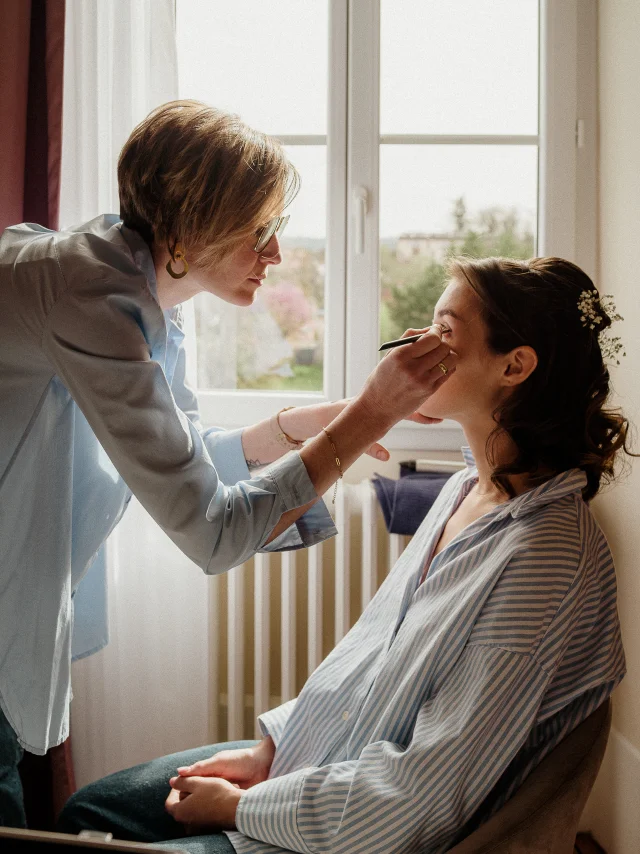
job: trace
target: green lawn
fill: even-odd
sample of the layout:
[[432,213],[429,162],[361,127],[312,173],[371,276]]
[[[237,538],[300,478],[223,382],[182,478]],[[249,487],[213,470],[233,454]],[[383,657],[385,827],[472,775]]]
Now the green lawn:
[[323,365],[301,365],[293,364],[292,369],[295,376],[287,378],[276,376],[266,376],[246,384],[239,378],[238,383],[238,389],[280,390],[287,391],[293,390],[304,391],[323,391]]

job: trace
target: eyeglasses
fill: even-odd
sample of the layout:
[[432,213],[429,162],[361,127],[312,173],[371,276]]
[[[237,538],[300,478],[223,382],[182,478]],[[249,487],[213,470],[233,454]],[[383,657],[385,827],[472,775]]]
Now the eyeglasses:
[[254,247],[253,251],[259,254],[261,254],[268,244],[274,235],[280,236],[289,220],[290,215],[284,216],[277,216],[271,219],[263,228],[259,230],[257,241]]

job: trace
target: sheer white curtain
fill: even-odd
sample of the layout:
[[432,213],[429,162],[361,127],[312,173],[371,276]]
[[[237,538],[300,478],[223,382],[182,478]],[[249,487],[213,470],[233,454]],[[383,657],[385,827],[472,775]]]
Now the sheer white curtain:
[[[81,786],[103,775],[162,754],[205,743],[208,739],[209,664],[208,659],[208,583],[204,575],[179,552],[134,499],[107,547],[108,560],[110,643],[104,650],[73,664],[72,741],[77,782]],[[61,217],[62,227],[81,223],[103,213],[118,213],[116,166],[119,150],[134,126],[155,106],[177,97],[174,0],[67,0]]]
[[116,167],[119,151],[133,128],[151,109],[178,96],[174,0],[66,0],[63,124],[63,142],[60,220],[62,227],[85,221],[101,213],[118,213]]

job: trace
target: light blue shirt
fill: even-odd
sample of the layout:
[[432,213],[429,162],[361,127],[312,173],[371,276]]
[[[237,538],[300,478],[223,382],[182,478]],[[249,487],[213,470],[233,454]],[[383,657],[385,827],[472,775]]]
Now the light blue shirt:
[[227,834],[240,854],[268,854],[285,849],[311,854],[432,854],[446,851],[504,803],[548,752],[607,698],[626,671],[617,611],[615,571],[607,542],[581,495],[587,476],[575,468],[491,510],[458,534],[431,562],[425,581],[420,578],[448,520],[477,480],[477,469],[472,467],[453,476],[360,619],[306,682],[298,698],[259,717],[262,733],[271,735],[277,747],[269,779],[245,791],[238,805],[235,831]]
[[[306,547],[337,532],[322,500],[268,546],[264,545],[283,513],[318,498],[299,454],[291,453],[252,478],[242,452],[241,430],[201,429],[195,395],[186,382],[181,309],[162,313],[156,298],[155,274],[149,248],[137,233],[124,227],[116,216],[103,216],[73,230],[54,232],[28,223],[6,229],[0,240],[0,591],[0,704],[24,748],[39,755],[67,737],[74,591],[93,562],[86,591],[91,604],[105,599],[101,546],[121,516],[132,492],[182,551],[207,573],[221,573],[249,559],[256,552]],[[94,615],[79,621],[82,635],[73,652],[84,655],[104,643],[105,627]]]

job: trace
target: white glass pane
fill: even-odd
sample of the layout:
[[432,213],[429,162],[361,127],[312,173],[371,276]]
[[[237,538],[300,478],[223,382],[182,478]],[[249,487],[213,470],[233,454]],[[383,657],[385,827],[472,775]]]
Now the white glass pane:
[[326,191],[326,148],[322,146],[297,146],[288,148],[288,155],[302,176],[301,190],[287,210],[291,217],[281,241],[282,264],[269,267],[267,278],[257,293],[253,304],[248,307],[235,307],[209,295],[201,295],[196,298],[198,385],[199,389],[246,389],[323,391],[323,381]]
[[449,253],[463,253],[478,257],[494,255],[527,258],[534,255],[537,213],[537,146],[489,146],[383,145],[380,152],[380,183],[381,289],[380,340],[397,338],[406,328],[423,326],[428,323],[444,277],[442,264]]
[[538,0],[385,0],[381,0],[381,134],[417,133],[426,134],[536,134],[538,106]]
[[220,0],[176,0],[179,89],[181,97],[198,99],[222,109],[237,113],[251,126],[269,134],[326,134],[328,31],[328,0],[305,2],[298,0],[278,0],[277,4],[254,0],[227,3]]

